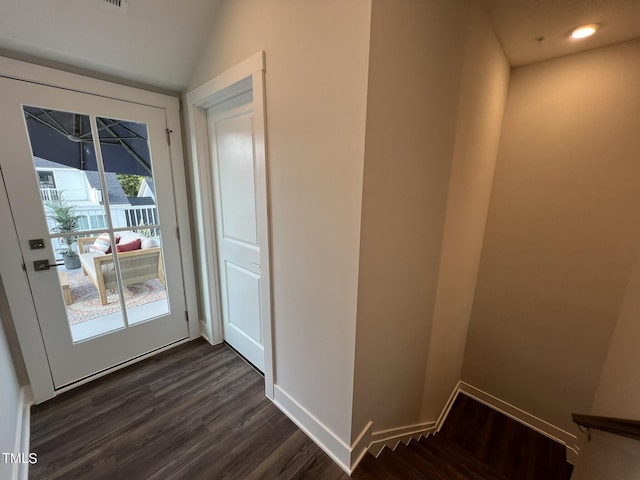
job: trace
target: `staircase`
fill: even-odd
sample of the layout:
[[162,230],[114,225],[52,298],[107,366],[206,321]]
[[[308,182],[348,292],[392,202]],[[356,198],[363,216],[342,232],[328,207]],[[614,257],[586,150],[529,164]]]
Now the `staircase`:
[[386,449],[376,458],[367,454],[353,474],[353,479],[366,480],[375,479],[432,480],[569,480],[573,467],[565,461],[565,447],[463,394],[459,394],[441,431],[436,434],[405,445],[401,443],[395,450]]

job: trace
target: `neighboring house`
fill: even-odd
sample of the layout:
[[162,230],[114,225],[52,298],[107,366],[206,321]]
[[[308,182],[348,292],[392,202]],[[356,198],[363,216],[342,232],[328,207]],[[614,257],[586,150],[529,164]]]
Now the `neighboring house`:
[[137,197],[144,197],[151,198],[155,203],[155,189],[154,182],[152,177],[146,177],[142,180]]
[[[44,203],[61,199],[74,206],[75,213],[81,216],[79,224],[79,230],[96,230],[105,228],[107,223],[103,204],[103,186],[101,185],[99,173],[95,171],[84,171],[34,156],[34,164],[40,187],[41,197]],[[152,223],[156,217],[155,205],[153,198],[149,198],[127,197],[115,173],[111,172],[105,172],[105,179],[114,227],[127,227]]]
[[[570,435],[579,435],[569,418],[572,411],[640,418],[640,389],[633,370],[640,361],[639,332],[627,318],[640,291],[636,256],[640,250],[638,133],[640,41],[637,34],[616,45],[581,53],[559,44],[572,25],[550,25],[558,35],[536,39],[548,25],[524,28],[519,50],[495,32],[501,16],[488,17],[484,7],[508,2],[350,1],[285,2],[260,0],[217,1],[220,8],[188,23],[171,40],[196,39],[171,62],[166,48],[142,51],[162,44],[145,39],[150,27],[125,35],[124,24],[102,19],[114,38],[106,52],[84,8],[61,8],[43,16],[36,8],[7,15],[5,48],[19,44],[15,37],[22,31],[33,37],[17,54],[40,55],[46,61],[72,61],[79,52],[63,50],[82,37],[87,57],[78,66],[180,92],[190,91],[261,49],[266,51],[270,207],[272,226],[274,338],[278,391],[328,442],[346,452],[361,438],[380,440],[431,428],[460,379]],[[43,189],[56,188],[66,170],[41,168]],[[535,4],[541,15],[521,15],[525,22],[563,17],[541,9],[552,2],[520,2]],[[73,173],[90,198],[98,199],[97,186]],[[599,7],[632,2],[592,2]],[[560,58],[542,57],[554,50]]]

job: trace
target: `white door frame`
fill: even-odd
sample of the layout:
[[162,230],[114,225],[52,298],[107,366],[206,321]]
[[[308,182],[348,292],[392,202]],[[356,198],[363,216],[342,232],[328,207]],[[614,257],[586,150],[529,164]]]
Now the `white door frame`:
[[[191,233],[185,175],[179,105],[179,98],[134,88],[3,57],[0,57],[0,76],[57,87],[164,109],[168,128],[172,131],[169,149],[171,164],[178,225],[180,232],[180,252],[182,263],[188,321],[189,339],[199,338],[198,307],[196,293],[195,271],[191,243]],[[13,226],[10,208],[7,200],[5,187],[0,185],[0,216],[2,223],[0,238],[4,246],[0,251],[0,272],[28,375],[35,403],[39,403],[69,388],[54,390],[53,383],[35,309],[30,296],[29,286],[20,256],[9,254],[19,250],[20,243]],[[120,365],[85,380],[85,382],[140,360],[158,352],[154,352]],[[83,383],[77,382],[73,387]]]
[[214,216],[213,192],[206,110],[211,107],[239,94],[253,90],[255,159],[257,219],[261,242],[261,268],[267,288],[262,300],[262,324],[265,361],[265,393],[268,398],[273,399],[274,372],[271,311],[271,280],[268,213],[268,189],[266,147],[265,74],[265,54],[261,51],[186,94],[186,98],[192,162],[191,168],[195,217],[197,231],[196,248],[200,262],[200,278],[204,321],[201,326],[203,335],[213,344],[223,342],[223,336]]

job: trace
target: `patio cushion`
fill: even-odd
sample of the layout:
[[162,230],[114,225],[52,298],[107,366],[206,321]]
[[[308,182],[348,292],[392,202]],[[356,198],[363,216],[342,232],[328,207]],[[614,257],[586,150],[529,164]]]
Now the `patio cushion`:
[[141,238],[136,238],[127,243],[123,243],[122,241],[117,245],[117,249],[118,253],[131,251],[140,249],[142,240]]
[[94,257],[105,255],[101,253],[92,252],[88,252],[90,253],[85,253],[80,255],[81,262],[83,267],[91,277],[96,277],[95,264],[93,260]]

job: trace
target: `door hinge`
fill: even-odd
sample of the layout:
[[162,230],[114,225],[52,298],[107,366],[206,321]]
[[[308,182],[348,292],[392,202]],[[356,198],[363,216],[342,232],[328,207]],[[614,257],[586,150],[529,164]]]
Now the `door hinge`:
[[185,311],[185,320],[188,324],[189,319],[189,315],[188,311]]
[[21,266],[22,266],[23,271],[25,272],[27,271],[26,264],[23,262]]
[[166,128],[167,140],[168,145],[171,145],[171,139],[170,134],[173,133],[173,130]]
[[176,228],[176,234],[179,241],[180,239],[180,229],[178,225]]

